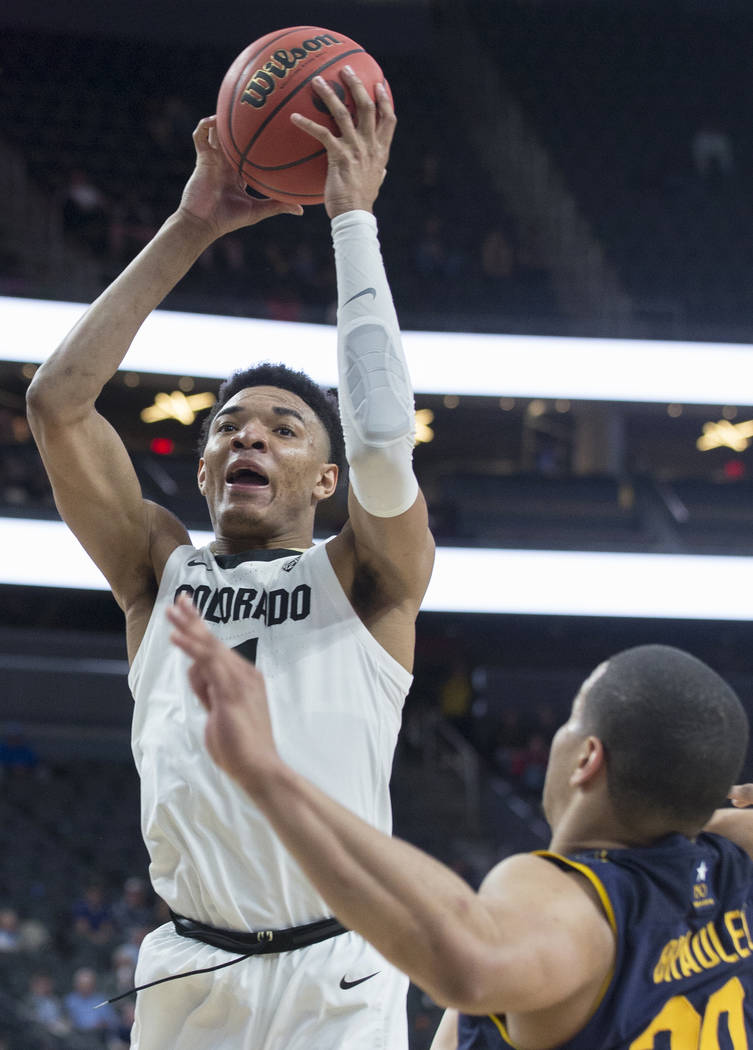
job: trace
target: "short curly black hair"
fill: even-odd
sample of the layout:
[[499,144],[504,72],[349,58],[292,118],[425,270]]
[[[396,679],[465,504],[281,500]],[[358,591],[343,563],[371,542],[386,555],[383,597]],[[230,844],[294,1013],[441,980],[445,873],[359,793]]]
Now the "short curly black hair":
[[216,402],[202,423],[199,439],[198,449],[200,456],[204,453],[211,425],[218,412],[231,398],[244,389],[256,386],[272,386],[291,391],[299,397],[310,407],[322,424],[328,436],[330,446],[329,461],[335,463],[342,473],[345,466],[345,456],[344,441],[336,395],[319,386],[305,372],[293,370],[281,363],[264,362],[246,369],[237,371],[222,383]]

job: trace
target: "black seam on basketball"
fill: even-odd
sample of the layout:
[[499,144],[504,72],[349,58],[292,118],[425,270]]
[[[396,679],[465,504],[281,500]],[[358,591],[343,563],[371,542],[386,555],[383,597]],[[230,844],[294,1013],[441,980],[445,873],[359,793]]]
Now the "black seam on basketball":
[[[365,53],[365,49],[357,48],[337,55],[324,65],[318,67],[288,94],[279,103],[258,128],[255,134],[248,144],[245,152],[241,154],[237,172],[242,177],[243,169],[248,153],[266,126],[283,107],[315,77],[334,64],[354,54]],[[292,166],[298,162],[293,162]]]
[[294,201],[304,200],[302,198],[313,198],[315,203],[323,200],[323,190],[317,193],[309,193],[286,191],[273,186],[268,186],[254,176],[248,176],[248,182],[252,184],[252,188],[261,192],[263,190],[275,195],[274,199],[282,200],[284,198],[290,198]]
[[228,131],[231,142],[240,157],[241,151],[234,137],[233,132],[232,116],[239,94],[244,90],[244,86],[249,74],[250,68],[256,65],[259,57],[269,50],[270,45],[275,45],[287,37],[309,29],[314,30],[319,27],[306,26],[289,28],[281,32],[277,37],[267,42],[254,53],[247,61],[243,69],[242,74],[237,77],[231,104],[228,111],[230,118],[228,122]]
[[257,170],[270,172],[279,171],[298,166],[325,154],[326,150],[322,148],[305,157],[281,165],[273,166],[264,166],[248,160],[245,161],[247,165]]

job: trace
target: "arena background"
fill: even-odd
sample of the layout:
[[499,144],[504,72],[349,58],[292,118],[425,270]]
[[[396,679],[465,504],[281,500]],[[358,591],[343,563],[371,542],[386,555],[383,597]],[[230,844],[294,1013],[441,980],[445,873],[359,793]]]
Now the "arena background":
[[[384,254],[414,373],[420,436],[414,462],[429,501],[441,557],[418,631],[416,670],[393,777],[396,831],[446,860],[474,883],[496,858],[546,841],[538,797],[548,744],[580,681],[597,662],[625,646],[654,641],[683,646],[720,670],[753,710],[751,615],[753,376],[753,150],[751,146],[753,12],[743,0],[506,0],[275,3],[274,14],[230,1],[103,5],[83,0],[44,5],[5,0],[0,15],[0,580],[0,1048],[125,1047],[128,1014],[106,1042],[30,1021],[29,982],[42,970],[64,998],[79,967],[93,967],[100,990],[111,992],[125,982],[138,939],[124,920],[124,883],[146,873],[128,736],[130,710],[120,612],[59,524],[23,414],[23,394],[33,371],[81,310],[138,250],[174,206],[191,165],[190,130],[213,106],[224,69],[246,43],[278,26],[313,23],[345,32],[377,55],[393,88],[399,121],[387,180],[377,206]],[[194,483],[195,395],[217,393],[220,345],[238,365],[271,351],[332,383],[334,283],[326,217],[318,207],[296,222],[283,219],[234,236],[205,256],[165,303],[164,314],[102,396],[101,408],[125,436],[147,495],[172,507],[197,533],[208,526]],[[411,989],[412,1050],[427,1048],[439,1013],[432,1003]],[[321,517],[320,538],[337,529],[344,511],[342,493]],[[141,419],[160,393],[166,414],[154,423]],[[143,925],[160,919],[150,900]]]

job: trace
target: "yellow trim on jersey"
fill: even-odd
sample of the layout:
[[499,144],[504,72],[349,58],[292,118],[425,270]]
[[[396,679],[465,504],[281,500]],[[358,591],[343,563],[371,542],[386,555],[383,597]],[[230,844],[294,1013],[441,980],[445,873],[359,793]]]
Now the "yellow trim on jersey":
[[[613,907],[606,888],[596,874],[587,866],[560,854],[546,850],[533,851],[534,855],[559,862],[573,869],[587,878],[596,891],[611,928],[615,935],[619,934]],[[614,975],[614,967],[611,967],[607,975],[596,999],[593,1010],[586,1023],[590,1021],[600,1006]],[[502,1037],[513,1050],[519,1050],[512,1041],[508,1033],[503,1019],[497,1015],[489,1014],[490,1019],[498,1029]]]
[[[613,933],[617,937],[619,933],[613,907],[608,893],[603,883],[590,867],[552,851],[541,850],[534,853],[543,858],[557,861],[573,869],[588,879],[596,891]],[[592,1012],[584,1025],[588,1023],[595,1014],[600,1006],[614,976],[614,966],[611,966],[608,972],[596,998]]]
[[492,1014],[489,1017],[499,1030],[503,1038],[514,1050],[518,1050],[512,1042],[504,1024],[501,1018],[496,1015]]
[[546,850],[538,850],[533,853],[546,859],[554,859],[576,870],[590,881],[597,893],[609,923],[616,936],[618,932],[617,925],[612,904],[606,889],[601,881],[591,868],[583,864],[558,853]]

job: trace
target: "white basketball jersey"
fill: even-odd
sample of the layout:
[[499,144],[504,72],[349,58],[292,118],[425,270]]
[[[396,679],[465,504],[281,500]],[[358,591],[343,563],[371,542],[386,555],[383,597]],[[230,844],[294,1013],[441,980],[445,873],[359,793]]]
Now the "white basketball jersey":
[[379,645],[353,610],[331,566],[324,543],[302,552],[262,551],[215,557],[208,548],[181,546],[172,553],[165,568],[152,616],[128,677],[135,704],[131,744],[141,781],[142,833],[151,858],[150,873],[155,890],[176,913],[219,927],[235,929],[283,928],[319,919],[331,913],[248,796],[211,760],[203,741],[205,714],[187,679],[188,658],[169,642],[170,626],[164,611],[180,593],[190,594],[212,632],[255,662],[265,676],[275,742],[283,759],[317,786],[371,824],[389,833],[391,829],[389,780],[403,702],[412,676]]

